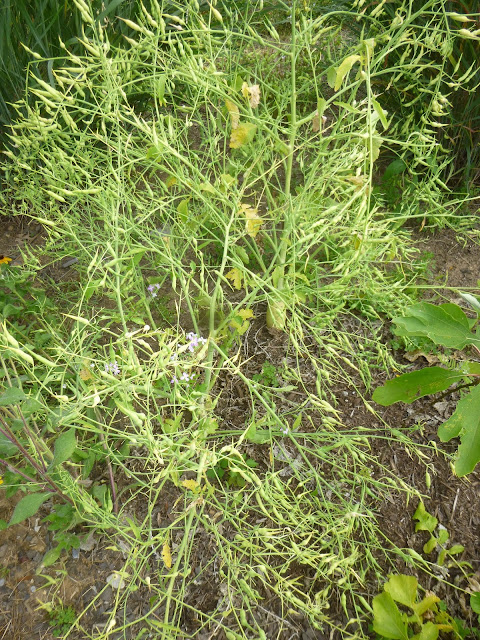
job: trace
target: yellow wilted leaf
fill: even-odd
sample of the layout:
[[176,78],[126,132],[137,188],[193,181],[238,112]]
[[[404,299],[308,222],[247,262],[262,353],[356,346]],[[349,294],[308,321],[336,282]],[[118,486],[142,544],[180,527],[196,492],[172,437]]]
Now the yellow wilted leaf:
[[199,487],[199,483],[196,480],[192,479],[187,479],[183,481],[182,482],[182,486],[187,489],[193,491],[194,491]]
[[258,210],[255,208],[253,208],[246,204],[242,204],[240,208],[240,214],[245,215],[246,219],[246,229],[247,233],[250,237],[255,238],[258,233],[263,222],[261,218],[258,214]]
[[178,182],[177,178],[174,176],[169,176],[166,181],[165,183],[167,188],[168,189],[177,184]]
[[83,381],[87,381],[93,379],[93,376],[90,369],[89,369],[85,367],[79,371],[79,376]]
[[241,289],[243,276],[242,272],[237,268],[232,268],[225,276],[226,278],[232,281],[232,283],[235,289],[239,290]]
[[243,82],[241,90],[244,97],[249,99],[249,103],[252,108],[258,107],[260,100],[260,89],[259,85],[254,85],[248,86],[247,82]]
[[162,548],[161,556],[163,561],[166,568],[169,569],[172,567],[172,559],[170,547],[168,543],[169,542],[165,542]]
[[225,104],[229,114],[231,120],[231,124],[233,131],[237,128],[239,124],[240,114],[238,106],[233,102],[227,99],[226,98]]
[[239,123],[236,128],[231,133],[229,148],[239,148],[246,144],[250,143],[253,139],[256,132],[257,126],[251,123]]

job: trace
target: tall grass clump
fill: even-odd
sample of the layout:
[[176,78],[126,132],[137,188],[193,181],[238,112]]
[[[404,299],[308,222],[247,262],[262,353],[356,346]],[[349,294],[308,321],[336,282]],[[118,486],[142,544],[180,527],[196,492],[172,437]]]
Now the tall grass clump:
[[[409,253],[406,233],[398,230],[408,216],[449,216],[442,204],[441,162],[433,162],[440,147],[431,111],[412,131],[398,126],[387,109],[387,96],[373,91],[388,67],[393,38],[363,39],[336,53],[331,40],[337,15],[313,16],[293,5],[294,23],[289,37],[280,36],[270,19],[254,29],[248,13],[189,2],[142,5],[121,47],[111,41],[107,22],[97,20],[85,3],[74,0],[85,27],[81,53],[61,42],[63,60],[40,60],[29,70],[26,99],[17,101],[4,170],[3,205],[40,222],[48,233],[43,259],[75,261],[75,281],[57,285],[55,293],[61,305],[55,322],[46,308],[31,309],[37,324],[33,341],[22,318],[10,309],[2,333],[2,376],[7,386],[24,388],[7,415],[20,428],[34,463],[25,480],[36,482],[38,502],[54,493],[44,474],[53,474],[56,487],[71,500],[64,527],[85,523],[108,537],[126,556],[119,589],[102,640],[115,628],[115,637],[180,638],[197,634],[229,638],[282,637],[299,623],[318,629],[340,623],[328,617],[329,604],[337,597],[346,618],[339,631],[354,637],[364,614],[359,598],[394,551],[407,561],[409,556],[384,539],[374,516],[375,503],[393,492],[415,493],[374,459],[371,440],[384,436],[365,425],[343,426],[333,390],[338,382],[370,385],[371,367],[390,363],[388,352],[376,339],[374,322],[399,312],[411,301],[402,261]],[[374,177],[383,151],[408,162],[409,172],[418,178],[409,195],[409,209],[390,207],[376,194]],[[254,343],[253,328],[283,341],[282,384],[276,388],[249,373],[248,342]],[[234,422],[226,419],[230,387],[241,388],[248,408]],[[145,604],[135,621],[126,616],[130,596],[141,588]],[[40,257],[25,256],[29,271],[42,277]],[[96,482],[97,464],[105,465],[108,483]],[[84,630],[88,609],[77,617],[76,627]],[[12,283],[12,295],[23,297],[21,285]],[[14,478],[23,470],[7,460]],[[292,403],[286,394],[294,391],[302,400]],[[32,446],[33,430],[42,443]],[[168,502],[168,517],[159,506]]]

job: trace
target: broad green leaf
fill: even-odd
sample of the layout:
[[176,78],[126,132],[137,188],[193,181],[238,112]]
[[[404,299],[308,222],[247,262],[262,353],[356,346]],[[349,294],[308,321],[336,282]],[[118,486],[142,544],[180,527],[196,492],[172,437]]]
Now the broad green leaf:
[[56,439],[54,447],[54,457],[49,467],[54,467],[70,459],[76,448],[76,443],[75,428],[72,427],[67,431],[63,433]]
[[337,92],[340,88],[344,79],[350,71],[355,63],[360,61],[361,57],[358,55],[351,55],[346,58],[336,70],[334,90]]
[[383,183],[387,182],[396,176],[401,174],[406,170],[407,166],[404,161],[400,159],[396,159],[389,164],[386,169],[382,177],[382,181]]
[[426,511],[425,507],[423,502],[421,501],[418,506],[413,516],[413,519],[418,521],[415,527],[415,531],[427,531],[433,533],[438,524],[438,520],[433,516]]
[[411,608],[415,605],[416,600],[418,583],[416,577],[405,575],[391,575],[389,581],[384,586],[384,591],[388,593],[395,601]]
[[0,406],[7,406],[17,404],[25,400],[28,396],[20,389],[16,387],[8,387],[0,396]]
[[408,640],[407,624],[390,594],[383,592],[374,598],[372,603],[374,615],[373,626],[373,630],[379,635],[392,640]]
[[383,406],[389,406],[397,402],[411,403],[421,397],[442,391],[447,389],[453,384],[461,380],[465,377],[465,373],[457,371],[453,371],[436,366],[434,366],[404,374],[386,382],[384,386],[376,388],[371,398],[379,404]]
[[257,128],[256,124],[250,123],[239,123],[236,128],[232,131],[230,139],[229,148],[239,148],[251,142],[255,135]]
[[417,635],[412,636],[411,640],[437,640],[439,633],[439,629],[437,625],[430,621],[428,621],[422,625],[420,633],[416,634]]
[[393,321],[397,326],[395,333],[401,336],[415,336],[426,337],[436,343],[449,348],[462,349],[468,344],[475,344],[480,345],[480,339],[471,333],[468,318],[459,306],[451,303],[442,304],[437,306],[430,303],[423,302],[414,305],[408,309],[404,317],[394,318]]
[[9,526],[19,523],[32,516],[37,512],[40,507],[52,494],[50,493],[31,493],[22,498],[16,506],[11,519],[10,518]]
[[470,595],[470,606],[474,612],[480,615],[480,592],[477,592]]
[[438,428],[438,436],[442,442],[447,442],[454,437],[460,437],[461,443],[458,449],[457,457],[455,465],[455,472],[460,477],[464,476],[473,471],[476,465],[480,460],[480,386],[476,386],[470,393],[462,398],[458,403],[454,414],[444,423]]
[[18,448],[4,435],[0,432],[0,457],[5,458],[10,457],[14,455],[18,452]]

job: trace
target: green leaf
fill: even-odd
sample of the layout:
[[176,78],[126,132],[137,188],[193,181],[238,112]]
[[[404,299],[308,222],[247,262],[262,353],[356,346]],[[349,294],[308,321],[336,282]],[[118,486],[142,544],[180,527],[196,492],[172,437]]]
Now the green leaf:
[[443,528],[439,528],[438,537],[438,543],[441,545],[445,544],[448,540],[449,539],[449,535],[448,530]]
[[437,625],[430,621],[429,621],[422,625],[421,632],[413,636],[412,636],[411,640],[437,640],[439,633],[439,629]]
[[54,467],[70,459],[76,447],[76,443],[75,428],[72,428],[62,434],[56,439],[54,447],[54,457],[49,467]]
[[334,90],[337,92],[340,88],[344,79],[350,71],[355,63],[361,60],[361,57],[358,55],[351,55],[346,58],[340,65],[336,70]]
[[407,166],[404,161],[400,159],[396,159],[389,164],[386,169],[382,177],[382,182],[384,183],[390,181],[394,177],[402,173],[406,170]]
[[11,519],[10,518],[9,526],[19,523],[32,516],[37,512],[40,507],[52,494],[50,493],[31,493],[22,498],[16,506]]
[[421,397],[442,391],[447,389],[453,384],[461,380],[465,377],[465,373],[457,371],[448,370],[438,366],[435,366],[403,374],[393,379],[386,382],[384,386],[376,388],[371,398],[379,404],[383,406],[389,406],[394,403],[399,402],[411,403]]
[[269,429],[257,429],[256,423],[252,423],[245,434],[245,438],[251,442],[258,444],[263,444],[271,441],[271,435]]
[[18,450],[17,446],[10,441],[6,436],[0,433],[0,457],[7,458],[12,456],[16,454]]
[[381,636],[393,640],[408,640],[407,624],[390,594],[384,592],[374,598],[372,603],[374,615],[373,626],[373,630]]
[[416,577],[405,575],[391,575],[389,581],[384,586],[384,591],[390,594],[393,600],[411,608],[413,608],[416,601],[418,583]]
[[448,442],[451,438],[460,436],[461,443],[458,449],[457,457],[455,465],[455,472],[460,477],[464,476],[473,471],[476,465],[480,460],[480,386],[476,386],[470,393],[462,398],[458,403],[455,411],[451,417],[438,428],[438,436],[442,442]]
[[432,535],[425,545],[424,543],[423,550],[426,555],[430,553],[436,548],[438,540],[433,536]]
[[415,605],[414,609],[416,614],[419,616],[421,616],[427,611],[433,608],[436,603],[440,601],[439,597],[433,594],[431,594],[422,599],[422,601]]
[[430,303],[422,302],[408,308],[406,316],[392,319],[397,326],[395,333],[400,336],[413,336],[426,337],[436,343],[449,348],[462,349],[468,344],[480,344],[480,339],[471,333],[469,319],[458,305],[448,303],[436,306]]
[[58,545],[48,551],[47,551],[43,558],[41,563],[44,567],[48,567],[54,564],[59,558],[62,551],[62,545]]
[[7,406],[17,404],[25,400],[28,396],[20,389],[16,387],[8,387],[0,396],[0,406]]
[[464,550],[464,546],[459,544],[455,545],[451,545],[453,546],[447,550],[448,554],[451,555],[456,555],[462,553]]
[[477,592],[470,595],[470,606],[474,612],[480,615],[480,592]]
[[427,531],[433,533],[438,524],[438,520],[433,516],[426,511],[425,507],[423,502],[420,502],[413,516],[413,519],[418,521],[415,527],[415,531]]

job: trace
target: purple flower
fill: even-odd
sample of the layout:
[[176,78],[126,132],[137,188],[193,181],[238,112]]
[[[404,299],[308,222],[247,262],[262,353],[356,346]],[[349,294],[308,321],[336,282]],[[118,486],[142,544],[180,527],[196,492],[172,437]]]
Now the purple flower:
[[109,363],[105,363],[105,372],[110,373],[115,376],[116,375],[120,374],[120,369],[118,364],[117,361],[116,361]]
[[149,293],[150,293],[152,297],[157,297],[157,292],[160,288],[160,284],[159,283],[156,283],[148,285],[147,289]]

